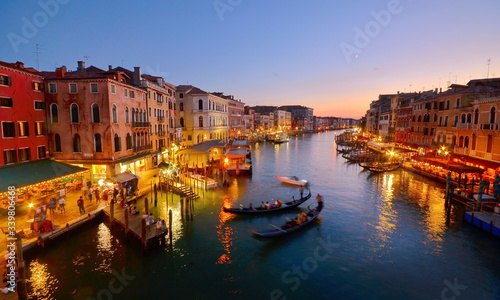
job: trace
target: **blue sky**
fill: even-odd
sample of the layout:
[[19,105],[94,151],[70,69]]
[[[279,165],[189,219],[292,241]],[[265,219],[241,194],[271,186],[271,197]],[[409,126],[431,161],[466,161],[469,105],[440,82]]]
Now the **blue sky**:
[[488,69],[487,60],[491,59],[489,76],[500,77],[500,2],[495,0],[476,1],[454,0],[366,0],[354,1],[300,0],[174,0],[152,1],[111,0],[107,1],[55,0],[27,1],[5,0],[0,3],[0,60],[9,62],[22,61],[28,66],[37,67],[36,44],[40,45],[39,70],[52,70],[63,65],[74,71],[78,60],[105,69],[110,65],[130,68],[140,66],[143,72],[164,77],[166,81],[175,84],[191,84],[208,91],[220,91],[233,95],[249,105],[274,105],[299,104],[314,108],[315,115],[360,118],[379,94],[425,90],[441,87],[445,89],[448,82],[465,84],[471,78],[486,78]]

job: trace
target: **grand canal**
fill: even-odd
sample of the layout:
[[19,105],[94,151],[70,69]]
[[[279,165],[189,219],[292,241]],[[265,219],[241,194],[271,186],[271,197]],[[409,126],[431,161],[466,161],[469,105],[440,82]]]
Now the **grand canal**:
[[[500,241],[467,224],[463,225],[455,208],[452,222],[447,226],[444,213],[443,187],[404,170],[374,175],[361,170],[359,166],[347,163],[334,149],[334,131],[300,137],[280,145],[265,143],[256,145],[253,150],[254,175],[250,178],[232,179],[230,187],[209,192],[195,202],[193,221],[181,221],[177,197],[168,205],[174,212],[174,240],[172,246],[161,247],[143,255],[138,248],[128,244],[119,231],[102,224],[83,230],[29,258],[31,298],[40,299],[286,299],[394,299],[500,299]],[[270,224],[281,224],[285,217],[293,217],[300,209],[271,216],[245,217],[222,213],[221,207],[287,198],[296,193],[298,188],[281,184],[274,175],[297,175],[310,180],[313,196],[302,208],[313,202],[317,192],[324,196],[325,208],[317,222],[299,232],[274,240],[256,240],[248,233],[254,229],[264,229]],[[158,214],[166,216],[166,203],[161,200]]]

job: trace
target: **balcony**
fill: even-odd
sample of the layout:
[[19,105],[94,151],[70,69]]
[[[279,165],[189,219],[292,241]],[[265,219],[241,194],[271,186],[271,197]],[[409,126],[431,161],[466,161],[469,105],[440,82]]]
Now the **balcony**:
[[149,128],[150,126],[150,122],[134,122],[136,121],[132,122],[132,127],[135,128]]
[[470,123],[460,123],[458,124],[457,124],[456,128],[459,129],[472,129],[472,124]]
[[498,130],[499,128],[499,124],[492,123],[490,124],[482,124],[480,125],[480,129],[485,130]]
[[156,135],[161,137],[165,136],[165,132],[157,132]]
[[164,122],[165,118],[164,116],[158,116],[157,119],[158,122]]
[[152,148],[151,144],[148,145],[138,146],[133,147],[133,151],[136,152],[144,151],[147,150],[151,150]]
[[469,155],[470,151],[470,149],[469,148],[461,147],[454,147],[453,152],[457,154],[465,155]]

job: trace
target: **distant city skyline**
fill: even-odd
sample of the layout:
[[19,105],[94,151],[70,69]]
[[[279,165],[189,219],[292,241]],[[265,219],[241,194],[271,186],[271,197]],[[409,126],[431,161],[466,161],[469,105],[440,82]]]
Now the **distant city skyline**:
[[11,62],[20,61],[41,71],[52,71],[63,64],[70,70],[76,70],[78,60],[105,70],[109,65],[127,68],[141,67],[143,73],[164,77],[167,82],[177,85],[190,84],[210,92],[223,92],[250,105],[302,105],[313,108],[315,115],[354,118],[363,117],[371,102],[381,94],[421,91],[439,88],[445,90],[450,83],[466,84],[471,79],[500,77],[500,21],[497,16],[500,6],[499,1],[489,0],[478,2],[459,0],[431,1],[391,0],[327,2],[243,0],[187,1],[150,1],[139,4],[132,0],[106,2],[58,0],[4,2],[0,4],[0,38],[2,42],[0,60]]

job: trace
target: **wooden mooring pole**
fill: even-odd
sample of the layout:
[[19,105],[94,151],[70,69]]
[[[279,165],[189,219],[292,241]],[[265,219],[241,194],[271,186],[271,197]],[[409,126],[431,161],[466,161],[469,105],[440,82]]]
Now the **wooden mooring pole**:
[[110,203],[110,225],[112,226],[114,223],[114,204],[115,204],[114,200],[111,200]]
[[169,235],[170,244],[172,244],[172,227],[173,219],[172,221],[173,216],[172,211],[173,210],[169,209],[169,225],[168,229]]
[[129,232],[130,228],[129,230],[129,211],[127,207],[125,210],[125,216],[124,214],[125,220],[125,238],[127,239]]

